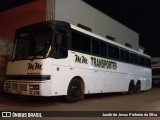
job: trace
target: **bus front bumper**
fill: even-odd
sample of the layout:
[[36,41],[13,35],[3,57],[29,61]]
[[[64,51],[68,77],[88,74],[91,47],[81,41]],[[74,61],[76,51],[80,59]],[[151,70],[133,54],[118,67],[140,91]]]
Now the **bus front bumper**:
[[51,89],[50,84],[51,86],[50,81],[46,82],[40,82],[42,83],[35,82],[37,83],[33,82],[35,83],[31,82],[20,82],[6,81],[4,85],[4,92],[8,93],[19,94],[25,95],[36,96],[51,96],[51,92],[50,87]]

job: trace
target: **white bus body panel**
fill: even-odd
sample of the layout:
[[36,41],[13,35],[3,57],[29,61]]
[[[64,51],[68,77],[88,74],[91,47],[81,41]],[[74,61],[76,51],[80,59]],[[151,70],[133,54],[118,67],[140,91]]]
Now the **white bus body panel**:
[[[112,60],[97,57],[72,51],[68,51],[68,58],[64,59],[51,59],[51,58],[29,61],[31,60],[17,61],[13,62],[9,62],[7,69],[7,75],[26,75],[30,74],[51,75],[51,79],[50,80],[42,81],[41,80],[37,81],[30,81],[25,80],[21,81],[11,80],[7,80],[6,83],[9,82],[16,82],[20,84],[28,84],[32,83],[41,85],[40,86],[40,96],[51,96],[66,95],[69,83],[74,77],[79,76],[83,81],[84,82],[84,86],[85,94],[99,93],[112,92],[121,92],[128,91],[128,87],[131,80],[132,80],[136,83],[139,79],[141,83],[141,90],[147,90],[151,88],[151,69],[139,66],[129,64]],[[110,69],[99,68],[92,66],[92,64],[91,57],[99,59],[102,59],[114,62],[116,62],[117,66],[116,70]],[[32,63],[33,64],[38,63],[42,64],[42,70],[27,70],[28,68],[28,63]],[[82,56],[87,60],[86,64],[82,63],[82,61],[76,62],[76,56],[82,57]],[[29,95],[28,92],[21,91],[20,95],[21,94]],[[12,94],[13,93],[17,94],[16,91],[12,90]]]
[[[85,94],[97,93],[112,92],[119,92],[128,91],[128,87],[131,80],[133,80],[135,83],[139,80],[141,83],[141,90],[147,90],[151,88],[151,70],[150,68],[146,68],[139,66],[129,64],[115,61],[117,64],[117,70],[111,70],[96,68],[92,66],[91,65],[91,56],[89,55],[85,55],[81,53],[70,51],[67,59],[61,59],[56,60],[56,58],[53,63],[55,64],[54,66],[59,68],[59,71],[54,70],[53,73],[53,91],[57,93],[58,94],[66,95],[67,94],[67,90],[70,80],[76,76],[78,76],[83,79],[84,85]],[[78,63],[75,62],[75,56],[78,55],[79,57],[84,56],[87,60],[88,64]],[[111,60],[109,61],[113,61],[115,60]],[[99,58],[102,59],[104,58]]]

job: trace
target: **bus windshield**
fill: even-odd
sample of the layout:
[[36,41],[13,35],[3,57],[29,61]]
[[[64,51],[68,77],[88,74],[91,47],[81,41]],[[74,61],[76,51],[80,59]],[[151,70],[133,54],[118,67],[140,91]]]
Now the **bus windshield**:
[[31,59],[37,58],[41,59],[39,58],[44,58],[48,56],[49,54],[49,52],[51,48],[51,42],[52,34],[52,30],[48,28],[42,28],[44,29],[39,29],[27,32],[20,32],[22,33],[17,34],[16,38],[16,42],[14,56],[14,60]]

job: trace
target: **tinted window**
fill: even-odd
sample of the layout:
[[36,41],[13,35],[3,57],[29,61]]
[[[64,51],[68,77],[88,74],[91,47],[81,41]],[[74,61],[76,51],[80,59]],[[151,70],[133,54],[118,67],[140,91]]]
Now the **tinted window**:
[[134,53],[130,53],[131,59],[131,63],[138,64],[138,55]]
[[113,58],[113,52],[114,54],[113,50],[113,46],[110,44],[108,44],[108,57]]
[[130,54],[130,61],[131,63],[135,63],[135,54],[131,53]]
[[92,53],[95,54],[99,55],[99,41],[94,39],[92,41]]
[[82,51],[85,52],[90,52],[90,47],[91,49],[90,44],[90,38],[86,36],[82,36]]
[[101,56],[106,57],[107,55],[107,44],[106,43],[101,41],[100,44],[100,54]]
[[135,54],[135,64],[138,64],[138,56],[139,55]]
[[126,62],[130,62],[130,56],[129,51],[126,50],[125,53],[125,58]]
[[119,59],[119,48],[115,46],[114,49],[114,57],[115,59]]
[[143,56],[139,56],[139,65],[145,66],[143,65],[145,65],[145,58]]
[[55,57],[58,59],[63,58],[67,58],[68,54],[68,48],[67,50],[68,46],[68,41],[67,32],[61,29],[57,29],[55,38],[55,42],[56,50]]
[[125,54],[125,50],[121,49],[120,50],[120,60],[125,61],[126,61],[125,57],[126,58]]
[[67,48],[68,48],[68,43],[67,32],[63,30],[59,29],[58,28],[56,32],[55,45],[56,47]]
[[147,67],[151,67],[151,60],[148,58],[146,58],[146,65]]
[[81,44],[82,46],[81,39],[81,35],[77,32],[73,32],[72,35],[72,48],[77,50],[81,50]]

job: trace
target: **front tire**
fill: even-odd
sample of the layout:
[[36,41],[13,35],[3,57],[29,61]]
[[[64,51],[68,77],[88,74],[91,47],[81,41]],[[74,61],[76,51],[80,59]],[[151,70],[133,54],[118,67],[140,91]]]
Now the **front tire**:
[[66,98],[69,103],[73,103],[78,101],[78,99],[79,101],[83,93],[82,92],[82,86],[80,85],[82,85],[80,80],[75,79],[71,80],[71,82],[69,84]]

